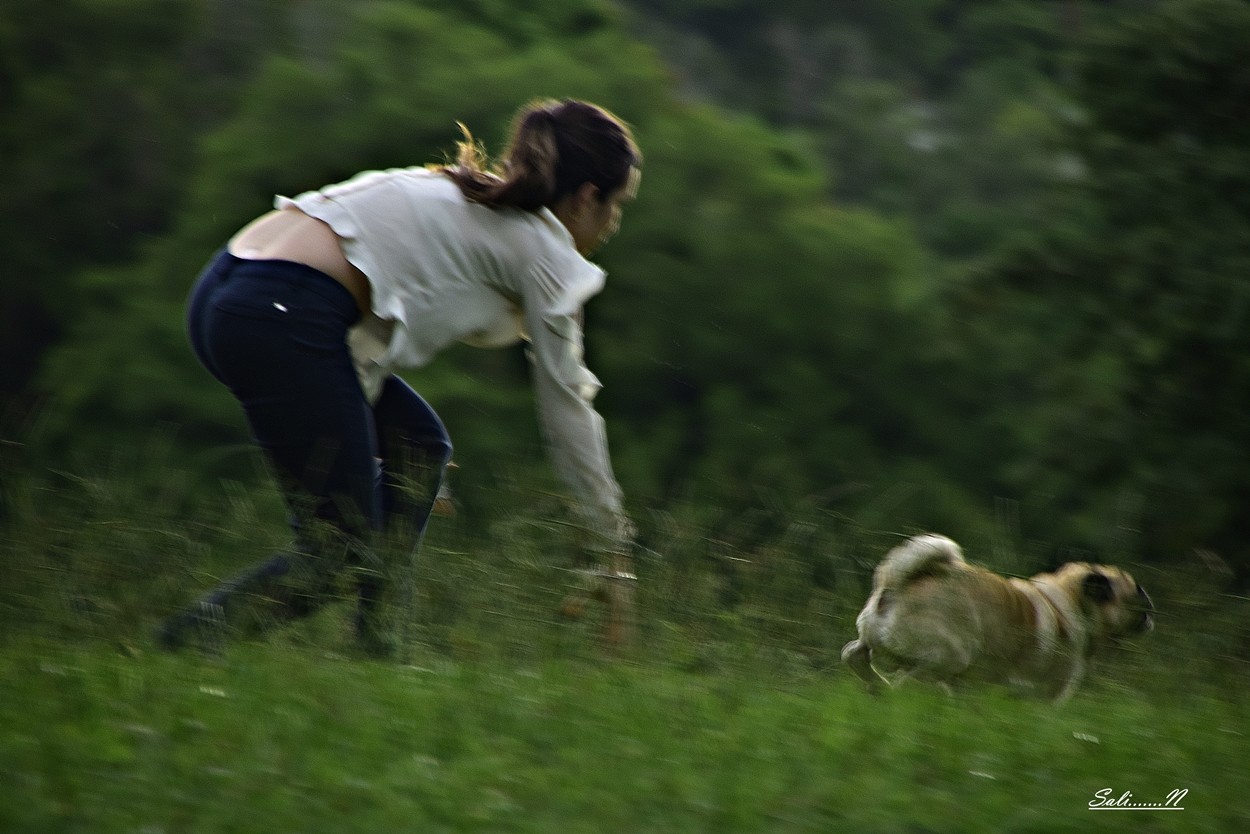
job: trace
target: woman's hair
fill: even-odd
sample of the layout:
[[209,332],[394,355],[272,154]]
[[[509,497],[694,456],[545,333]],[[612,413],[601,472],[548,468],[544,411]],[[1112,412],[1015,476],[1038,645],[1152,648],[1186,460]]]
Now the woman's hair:
[[491,166],[481,145],[477,143],[464,125],[460,125],[465,137],[459,144],[456,164],[441,167],[442,172],[454,180],[469,200],[494,207],[514,207],[531,211],[550,206],[588,182],[598,187],[601,199],[625,185],[633,168],[641,165],[641,155],[627,125],[608,111],[587,102],[568,99],[536,101],[520,109],[514,120],[510,139],[501,163]]

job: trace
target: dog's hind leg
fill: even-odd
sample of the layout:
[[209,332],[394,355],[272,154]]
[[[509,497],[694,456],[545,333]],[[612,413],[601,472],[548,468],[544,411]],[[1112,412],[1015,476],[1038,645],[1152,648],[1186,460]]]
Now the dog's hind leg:
[[842,661],[862,680],[868,685],[869,691],[873,694],[879,694],[881,690],[882,679],[871,666],[871,648],[863,641],[858,638],[849,642],[843,647],[841,655]]

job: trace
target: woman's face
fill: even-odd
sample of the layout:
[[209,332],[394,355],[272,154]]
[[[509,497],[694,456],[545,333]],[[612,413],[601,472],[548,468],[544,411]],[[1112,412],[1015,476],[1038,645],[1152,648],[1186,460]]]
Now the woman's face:
[[552,209],[572,235],[579,253],[589,256],[615,234],[619,227],[624,204],[636,198],[640,175],[639,168],[632,168],[625,185],[605,197],[593,186],[587,184]]

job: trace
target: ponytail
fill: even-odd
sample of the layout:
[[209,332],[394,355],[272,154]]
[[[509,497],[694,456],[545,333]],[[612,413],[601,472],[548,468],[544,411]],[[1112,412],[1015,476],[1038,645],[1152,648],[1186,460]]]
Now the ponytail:
[[551,206],[589,181],[605,196],[626,184],[630,170],[642,161],[627,125],[600,107],[583,102],[568,100],[558,102],[540,101],[521,109],[514,120],[511,138],[501,164],[490,166],[484,149],[463,124],[459,125],[464,138],[458,145],[457,164],[440,169],[457,184],[469,200],[493,207],[511,207],[532,211]]

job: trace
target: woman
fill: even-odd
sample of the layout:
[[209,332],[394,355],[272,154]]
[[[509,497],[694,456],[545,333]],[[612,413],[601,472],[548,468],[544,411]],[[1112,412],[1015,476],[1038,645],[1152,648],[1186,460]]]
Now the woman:
[[610,464],[602,421],[590,403],[600,384],[582,362],[581,306],[603,287],[605,275],[585,258],[617,230],[622,204],[635,195],[641,156],[626,124],[589,102],[538,101],[519,110],[502,165],[492,170],[466,130],[456,165],[365,172],[343,183],[275,202],[275,209],[242,229],[202,273],[189,300],[189,336],[200,362],[240,400],[255,439],[270,461],[292,511],[297,547],[225,583],[162,625],[157,638],[164,648],[178,649],[197,629],[248,608],[265,608],[279,620],[310,614],[331,597],[337,576],[350,566],[360,575],[356,631],[363,648],[382,653],[390,648],[378,624],[388,570],[378,544],[383,532],[414,557],[453,448],[438,415],[391,369],[422,366],[456,340],[487,347],[530,340],[538,413],[555,469],[576,496],[604,551],[624,555],[633,532]]

